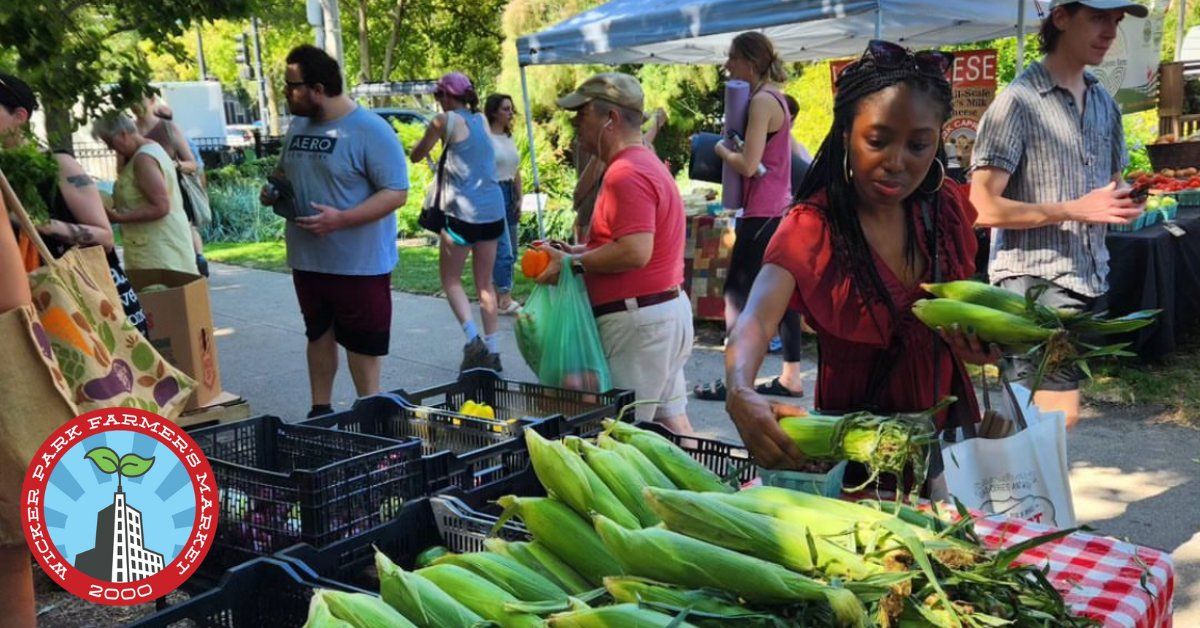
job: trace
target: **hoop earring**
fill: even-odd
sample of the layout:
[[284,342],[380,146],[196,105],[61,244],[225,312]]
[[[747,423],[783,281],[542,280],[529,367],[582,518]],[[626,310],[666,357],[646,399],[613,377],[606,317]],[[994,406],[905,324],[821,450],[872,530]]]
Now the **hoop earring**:
[[926,194],[934,194],[940,191],[944,185],[946,174],[945,166],[939,159],[935,158],[934,163],[938,166],[940,173],[937,179],[937,186],[931,190],[919,190]]
[[844,180],[846,183],[850,183],[853,177],[848,164],[848,150],[844,152],[843,163],[843,170]]

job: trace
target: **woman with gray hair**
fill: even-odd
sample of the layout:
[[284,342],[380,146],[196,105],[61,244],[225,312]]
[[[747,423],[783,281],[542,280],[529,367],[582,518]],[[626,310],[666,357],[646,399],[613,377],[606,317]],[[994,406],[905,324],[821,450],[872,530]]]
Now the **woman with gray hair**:
[[125,115],[111,114],[96,121],[92,128],[92,135],[118,153],[125,160],[113,190],[113,209],[108,211],[110,222],[121,225],[126,269],[165,269],[198,274],[195,254],[174,163],[160,144],[140,134],[134,122]]

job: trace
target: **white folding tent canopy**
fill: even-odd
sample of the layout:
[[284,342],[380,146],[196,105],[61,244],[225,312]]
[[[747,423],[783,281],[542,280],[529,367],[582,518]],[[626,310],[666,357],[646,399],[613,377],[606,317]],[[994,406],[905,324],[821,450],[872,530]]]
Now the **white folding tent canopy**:
[[[812,61],[860,54],[870,39],[881,37],[918,49],[1012,36],[1036,27],[1039,19],[1036,0],[763,0],[614,0],[568,19],[544,31],[519,38],[517,42],[529,143],[534,146],[525,72],[525,66],[549,64],[626,64],[630,63],[719,64],[725,61],[730,42],[739,32],[758,30],[769,36],[785,61]],[[539,185],[537,166],[534,158],[533,171],[535,186]],[[541,202],[538,196],[539,231],[541,227]]]

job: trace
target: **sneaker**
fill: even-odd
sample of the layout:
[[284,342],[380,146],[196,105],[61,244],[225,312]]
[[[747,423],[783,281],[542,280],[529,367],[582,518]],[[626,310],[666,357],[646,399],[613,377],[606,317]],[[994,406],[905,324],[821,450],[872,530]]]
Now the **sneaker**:
[[463,347],[463,358],[460,367],[460,372],[475,368],[491,368],[491,356],[483,339],[481,336],[476,336]]
[[779,336],[776,336],[770,340],[768,352],[772,354],[779,353],[781,352],[783,347],[782,342]]
[[487,365],[485,367],[497,373],[499,373],[503,371],[500,354],[496,353],[492,353],[488,355]]

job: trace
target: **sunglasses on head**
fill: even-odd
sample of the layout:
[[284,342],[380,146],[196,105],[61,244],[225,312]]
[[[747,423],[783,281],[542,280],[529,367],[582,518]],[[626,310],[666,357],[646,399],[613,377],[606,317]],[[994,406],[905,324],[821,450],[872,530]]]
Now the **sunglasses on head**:
[[920,73],[935,76],[944,76],[949,70],[953,62],[953,55],[949,53],[933,50],[914,52],[904,47],[890,42],[879,40],[871,40],[862,58],[863,61],[871,61],[876,68],[885,69],[899,69],[907,67],[915,68]]

